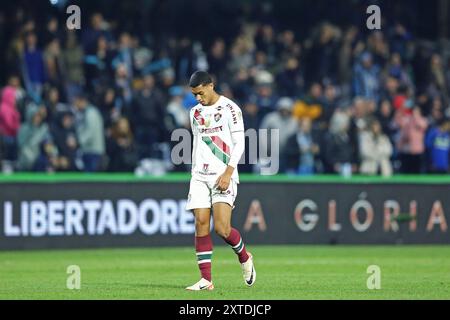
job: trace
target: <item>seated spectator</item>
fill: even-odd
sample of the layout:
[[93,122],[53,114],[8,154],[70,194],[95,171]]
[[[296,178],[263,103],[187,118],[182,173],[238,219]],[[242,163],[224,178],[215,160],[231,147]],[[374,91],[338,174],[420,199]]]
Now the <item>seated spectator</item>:
[[128,119],[124,118],[119,118],[112,128],[111,135],[107,140],[107,153],[109,160],[108,167],[108,171],[113,172],[133,172],[138,163],[138,155],[136,146],[129,124]]
[[[48,172],[48,173],[57,171],[60,167],[60,159],[58,155],[58,151],[56,147],[50,138],[44,140],[40,145],[40,152],[38,157],[33,167],[33,171],[38,172]],[[61,164],[65,164],[64,159]]]
[[309,175],[315,173],[315,156],[320,152],[319,146],[315,140],[312,133],[312,122],[309,118],[299,120],[299,131],[288,138],[285,154],[287,160],[286,171],[288,174]]
[[80,144],[80,148],[82,155],[83,163],[85,172],[95,172],[100,170],[102,158],[105,152],[105,139],[103,121],[100,113],[96,107],[89,103],[85,95],[79,94],[75,100],[75,107],[80,116],[80,120],[77,125],[77,136]]
[[392,144],[387,136],[382,131],[380,123],[377,120],[373,119],[368,123],[368,130],[363,131],[360,135],[360,146],[359,144],[361,160],[360,173],[367,175],[378,175],[380,172],[382,176],[387,177],[392,175],[393,169],[390,160],[393,150]]
[[18,135],[18,146],[19,150],[18,159],[18,169],[24,171],[32,171],[41,151],[41,146],[44,141],[49,138],[49,127],[45,121],[46,115],[46,111],[45,107],[37,107],[31,104],[27,108],[26,121],[20,128]]
[[426,145],[428,156],[428,161],[427,168],[430,173],[445,174],[449,172],[449,162],[450,140],[450,121],[447,117],[446,119],[441,119],[436,125],[431,128],[426,136]]

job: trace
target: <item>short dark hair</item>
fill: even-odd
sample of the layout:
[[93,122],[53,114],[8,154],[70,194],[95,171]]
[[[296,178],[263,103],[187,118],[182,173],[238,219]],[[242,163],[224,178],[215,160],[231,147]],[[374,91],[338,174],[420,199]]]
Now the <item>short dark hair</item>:
[[203,71],[197,71],[192,74],[192,75],[189,82],[189,86],[192,88],[194,88],[201,85],[205,85],[209,84],[213,82],[212,78],[207,72]]

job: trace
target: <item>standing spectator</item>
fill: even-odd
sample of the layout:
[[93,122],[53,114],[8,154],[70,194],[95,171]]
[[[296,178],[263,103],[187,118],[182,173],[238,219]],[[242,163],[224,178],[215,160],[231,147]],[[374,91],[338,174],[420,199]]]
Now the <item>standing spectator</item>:
[[[254,132],[257,138],[258,133],[258,129],[260,128],[261,118],[259,114],[259,110],[257,105],[255,101],[251,99],[244,103],[242,111],[243,115],[244,126],[249,135],[250,138]],[[253,141],[246,137],[245,142],[245,150],[248,150],[244,154],[245,159],[245,163],[240,165],[240,172],[252,173],[255,165],[258,158],[258,144],[254,143],[250,145]]]
[[226,50],[226,46],[224,40],[218,37],[213,43],[208,54],[208,57],[209,73],[214,75],[217,79],[217,83],[222,83],[226,72],[227,59]]
[[313,44],[309,51],[305,65],[307,66],[306,75],[308,84],[315,82],[320,83],[326,79],[333,81],[336,81],[338,68],[337,67],[337,61],[338,41],[339,33],[337,28],[329,23],[326,22],[321,25],[317,33],[313,39]]
[[130,129],[129,123],[126,118],[119,118],[115,124],[113,125],[111,135],[107,141],[107,153],[109,160],[108,167],[108,171],[113,172],[133,172],[138,162],[138,154],[132,133]]
[[293,113],[296,118],[300,119],[304,117],[309,117],[312,121],[318,118],[322,115],[323,111],[323,91],[322,87],[320,83],[313,83],[310,88],[308,94],[303,97],[295,103]]
[[38,47],[38,41],[37,37],[35,33],[31,32],[26,35],[25,41],[24,62],[23,67],[24,73],[23,75],[25,80],[26,88],[28,92],[35,101],[35,102],[39,103],[41,99],[41,95],[44,83],[47,79],[45,68],[44,60],[42,51]]
[[393,171],[390,160],[393,150],[392,144],[387,136],[382,132],[382,128],[380,124],[377,120],[372,119],[368,125],[368,130],[363,131],[360,136],[360,144],[359,144],[361,160],[360,173],[368,175],[378,175],[380,172],[382,176],[387,177],[391,176]]
[[96,51],[92,54],[87,54],[84,59],[85,65],[85,72],[87,89],[91,92],[96,92],[97,87],[100,87],[106,83],[110,83],[113,75],[112,66],[113,53],[109,46],[108,42],[104,36],[100,36],[97,41],[97,47]]
[[46,47],[43,55],[46,66],[46,73],[48,77],[48,82],[55,86],[57,86],[63,89],[65,84],[66,78],[66,73],[64,67],[61,46],[58,38],[54,38]]
[[77,37],[75,32],[69,31],[67,34],[67,39],[62,53],[62,57],[66,74],[66,84],[67,100],[70,101],[79,93],[81,92],[82,87],[85,83],[83,68],[84,53],[82,48],[78,41]]
[[415,106],[412,110],[405,107],[397,110],[394,120],[399,128],[399,136],[397,142],[397,147],[399,152],[399,156],[401,164],[401,172],[407,174],[420,173],[422,168],[422,158],[425,146],[424,143],[424,137],[428,124],[426,119],[422,116],[419,108]]
[[27,107],[26,121],[20,128],[18,135],[18,146],[19,150],[18,161],[18,169],[24,171],[29,171],[33,170],[41,152],[42,143],[49,138],[49,127],[45,121],[46,115],[46,111],[45,107],[38,107],[32,104]]
[[312,128],[312,121],[308,118],[299,119],[299,128],[298,132],[288,138],[285,154],[287,160],[286,171],[288,173],[303,175],[307,175],[314,174],[315,170],[315,156],[320,152],[319,146],[316,142],[311,130]]
[[298,59],[294,57],[289,57],[286,61],[283,69],[277,76],[277,83],[278,93],[282,96],[286,96],[294,99],[301,96],[303,94],[304,86],[304,80],[302,72],[301,72]]
[[133,126],[135,129],[136,135],[136,139],[140,152],[140,157],[142,158],[154,156],[153,152],[157,143],[160,142],[166,130],[164,126],[165,111],[163,107],[163,100],[162,95],[159,90],[155,86],[155,78],[151,75],[146,75],[144,78],[144,86],[142,90],[136,94],[133,105]]
[[447,117],[447,119],[441,119],[435,126],[431,128],[426,136],[426,146],[428,153],[428,162],[427,169],[432,173],[437,173],[445,174],[449,172],[449,162],[450,140],[450,121]]
[[383,100],[375,114],[375,115],[381,126],[382,130],[383,133],[387,135],[391,142],[393,142],[394,137],[396,130],[394,124],[393,125],[394,113],[393,108],[389,100]]
[[69,107],[65,104],[61,102],[60,92],[57,87],[50,87],[46,92],[44,96],[45,96],[45,103],[47,114],[46,121],[51,125],[55,124],[56,118],[56,114],[59,112],[65,111],[69,109]]
[[[298,125],[297,121],[293,118],[292,114],[293,106],[294,101],[288,97],[284,97],[279,99],[277,103],[277,111],[272,112],[266,115],[262,120],[260,129],[267,129],[268,131],[267,145],[263,144],[261,146],[262,150],[261,153],[263,155],[271,155],[273,156],[272,152],[271,143],[272,139],[271,130],[277,130],[279,135],[279,143],[278,145],[280,154],[284,154],[288,139],[292,135],[297,131]],[[283,172],[284,167],[284,163],[280,162],[280,168]]]
[[119,36],[119,45],[117,54],[112,61],[112,67],[117,70],[118,65],[122,65],[125,67],[129,82],[133,77],[134,71],[134,54],[132,46],[132,37],[126,31]]
[[374,64],[372,54],[365,52],[360,56],[360,63],[355,64],[353,82],[354,94],[368,99],[372,99],[378,102],[379,98],[380,78],[379,79],[380,71],[378,65]]
[[169,89],[169,93],[171,97],[168,104],[166,109],[169,114],[173,117],[176,128],[189,128],[189,113],[187,109],[183,105],[183,88],[179,86],[174,86]]
[[74,102],[76,110],[79,112],[80,120],[77,126],[77,134],[80,145],[85,172],[93,172],[101,170],[101,164],[102,158],[105,152],[105,140],[103,120],[100,113],[96,107],[90,104],[84,95],[81,94],[76,97]]
[[349,131],[350,127],[350,117],[347,112],[341,111],[336,111],[331,119],[329,130],[325,139],[324,148],[324,168],[326,173],[339,173],[345,175],[348,168],[350,172],[357,172],[357,157],[358,153],[355,144],[351,143],[352,139]]
[[3,159],[0,159],[3,170],[2,171],[10,172],[13,170],[14,164],[17,158],[17,136],[20,126],[20,114],[17,109],[16,98],[16,89],[12,86],[6,86],[1,93],[0,112],[0,135]]

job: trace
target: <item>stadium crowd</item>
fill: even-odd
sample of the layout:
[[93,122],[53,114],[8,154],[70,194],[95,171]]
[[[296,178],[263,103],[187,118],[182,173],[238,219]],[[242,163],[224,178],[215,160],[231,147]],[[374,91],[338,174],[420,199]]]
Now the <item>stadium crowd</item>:
[[[148,168],[151,175],[157,163],[163,164],[162,171],[187,171],[189,166],[174,166],[170,163],[171,133],[176,128],[190,128],[188,111],[196,102],[186,84],[191,73],[197,69],[209,71],[215,78],[218,92],[234,100],[241,106],[246,129],[280,129],[280,172],[291,174],[342,174],[391,175],[397,173],[448,173],[450,142],[450,55],[433,41],[421,41],[403,24],[392,21],[383,22],[383,29],[371,31],[355,26],[342,26],[323,21],[317,23],[304,38],[279,23],[243,21],[232,38],[218,36],[207,42],[171,35],[152,41],[138,33],[117,27],[117,22],[98,12],[89,16],[89,22],[79,31],[68,31],[60,17],[50,16],[43,25],[22,14],[16,13],[13,31],[5,43],[4,68],[8,75],[1,89],[0,123],[0,156],[3,172],[22,171],[58,172],[63,171],[106,172],[133,172],[140,169],[145,171],[146,161],[155,161]],[[240,172],[253,172],[257,166],[246,164],[240,168]]]

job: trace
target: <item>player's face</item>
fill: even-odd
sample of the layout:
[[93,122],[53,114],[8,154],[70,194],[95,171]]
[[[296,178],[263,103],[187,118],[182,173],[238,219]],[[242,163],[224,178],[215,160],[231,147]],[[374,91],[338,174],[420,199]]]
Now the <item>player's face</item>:
[[207,85],[201,85],[194,88],[191,88],[191,91],[197,101],[201,104],[205,106],[210,105],[211,100],[213,95],[213,87],[212,83]]

